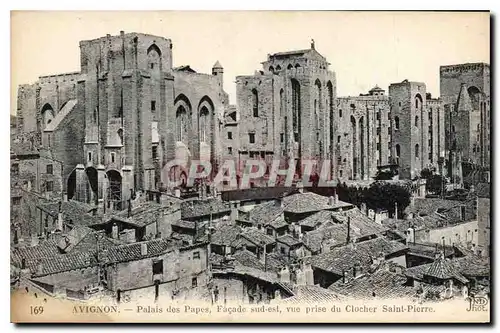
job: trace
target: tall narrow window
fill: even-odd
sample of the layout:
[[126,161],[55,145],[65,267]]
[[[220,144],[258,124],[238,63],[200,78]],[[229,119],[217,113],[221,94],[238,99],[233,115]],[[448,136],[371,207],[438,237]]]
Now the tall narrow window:
[[113,152],[114,153],[110,153],[110,157],[111,163],[115,163],[115,153]]
[[255,133],[250,133],[248,134],[249,138],[249,143],[255,143]]
[[206,106],[203,106],[200,112],[199,122],[200,136],[200,142],[207,142],[208,137],[208,133],[209,119],[210,115],[208,110]]
[[232,140],[232,132],[228,132],[227,135],[229,140]]
[[258,93],[256,89],[253,89],[252,92],[252,99],[253,115],[254,117],[258,117],[259,115],[259,104]]
[[414,126],[418,128],[419,117],[417,116],[415,116]]
[[92,152],[88,152],[88,161],[91,162],[92,160]]
[[399,118],[397,115],[394,119],[395,125],[395,130],[399,130],[400,129]]
[[48,164],[46,167],[46,173],[49,174],[53,174],[53,166],[52,164]]
[[[185,107],[181,105],[181,106],[178,107],[176,114],[176,118],[177,136],[177,141],[182,141],[185,137],[186,132],[185,125],[186,111]],[[201,128],[201,123],[200,126]]]
[[155,111],[156,109],[156,101],[152,100],[154,101],[151,101],[151,111]]
[[420,153],[419,150],[419,144],[416,144],[415,147],[415,158],[419,158]]
[[158,155],[158,148],[157,146],[153,146],[152,149],[152,157],[153,159],[157,159]]

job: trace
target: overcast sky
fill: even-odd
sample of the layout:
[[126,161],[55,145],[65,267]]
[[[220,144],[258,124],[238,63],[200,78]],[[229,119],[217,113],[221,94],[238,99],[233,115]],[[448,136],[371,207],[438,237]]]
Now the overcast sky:
[[235,76],[250,74],[261,67],[260,63],[266,60],[267,53],[309,48],[311,38],[315,40],[316,49],[331,63],[330,69],[337,73],[337,96],[357,95],[365,93],[376,84],[386,89],[390,83],[405,80],[425,82],[429,91],[435,96],[439,95],[439,65],[473,62],[490,62],[490,30],[489,13],[435,12],[194,12],[157,12],[14,12],[12,16],[12,93],[13,101],[11,112],[16,113],[16,92],[18,84],[35,82],[40,75],[55,74],[80,70],[79,41],[101,37],[107,34],[118,35],[121,30],[163,36],[173,40],[173,66],[188,65],[199,72],[211,73],[211,67],[218,59],[223,66],[225,78],[224,88],[230,94],[230,103],[235,104]]

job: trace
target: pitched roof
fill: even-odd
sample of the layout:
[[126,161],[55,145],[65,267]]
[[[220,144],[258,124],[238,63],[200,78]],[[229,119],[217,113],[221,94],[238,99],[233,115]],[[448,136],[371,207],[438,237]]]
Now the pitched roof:
[[290,195],[283,198],[284,211],[297,214],[303,213],[312,212],[323,210],[328,210],[342,208],[350,208],[354,206],[349,203],[338,200],[335,204],[329,205],[329,198],[312,192],[304,192]]
[[438,279],[443,280],[454,278],[458,280],[463,283],[467,283],[468,281],[462,274],[458,272],[455,268],[448,260],[443,257],[441,257],[431,263],[428,269],[424,273],[424,275],[430,276]]
[[308,258],[308,260],[311,264],[314,267],[340,275],[345,271],[352,269],[356,263],[367,269],[373,262],[373,258],[379,256],[382,252],[386,258],[387,257],[393,254],[408,249],[405,245],[396,241],[390,241],[384,238],[377,238],[370,240],[335,248],[333,250]]
[[[460,258],[446,259],[446,262],[453,266],[454,270],[462,275],[469,277],[475,277],[486,276],[490,274],[490,264],[488,258],[482,258],[475,255],[471,255]],[[422,280],[424,275],[429,271],[431,267],[434,263],[426,264],[407,268],[405,274],[409,277],[411,277],[418,280]],[[431,272],[432,275],[435,270],[439,267],[435,267]]]
[[[157,256],[165,253],[168,251],[180,246],[179,242],[177,242],[171,239],[155,239],[150,241],[140,242],[114,247],[109,249],[104,253],[102,255],[102,261],[108,263],[117,263],[137,260]],[[146,244],[148,253],[144,254],[141,253],[142,244]]]
[[231,201],[262,200],[266,200],[273,199],[285,196],[297,192],[297,189],[294,187],[255,187],[247,189],[226,191],[222,192],[221,196],[224,201]]
[[211,241],[213,244],[231,246],[238,236],[242,230],[242,228],[238,226],[234,225],[230,225],[224,224],[225,225],[218,226],[215,231],[212,235]]
[[269,222],[277,217],[281,214],[283,214],[283,209],[280,205],[279,201],[270,201],[262,204],[255,205],[253,209],[249,211],[249,222],[252,222],[254,224],[260,224],[258,223],[264,224]]
[[166,205],[157,203],[153,201],[147,201],[137,205],[132,205],[131,215],[132,216],[128,217],[128,211],[124,210],[113,216],[111,219],[118,219],[127,223],[134,225],[138,227],[142,227],[156,222],[157,219],[162,217],[162,215],[174,213],[180,209],[177,205],[166,206]]
[[181,215],[183,219],[194,218],[210,215],[210,213],[216,214],[221,213],[226,213],[231,212],[231,207],[230,203],[224,202],[218,199],[210,198],[212,199],[196,200],[184,200],[181,204]]
[[223,68],[219,61],[217,60],[215,64],[214,64],[212,68],[215,69],[223,69]]
[[330,290],[314,285],[299,285],[293,287],[293,296],[282,300],[283,303],[302,304],[316,304],[336,302],[346,298]]
[[306,218],[299,222],[300,225],[305,225],[313,227],[320,225],[317,229],[306,233],[304,237],[304,243],[314,252],[321,250],[322,241],[329,240],[329,246],[336,246],[345,243],[347,239],[347,220],[350,216],[351,233],[351,237],[361,238],[382,233],[388,230],[382,226],[366,217],[359,209],[355,208],[347,211],[340,212],[320,211]]
[[288,246],[293,246],[301,244],[303,242],[287,234],[286,234],[282,236],[281,236],[276,239],[278,243],[279,242],[282,243]]
[[367,299],[380,298],[384,299],[391,298],[401,298],[411,296],[415,294],[415,288],[403,285],[408,281],[404,274],[397,273],[384,269],[380,269],[371,274],[365,274],[354,279],[352,279],[345,283],[341,279],[330,285],[328,289],[351,298],[360,299]]
[[275,243],[275,239],[267,235],[261,231],[256,228],[252,227],[250,228],[245,228],[241,234],[239,235],[242,237],[255,244],[259,246],[262,244],[266,244],[266,245]]
[[[85,203],[73,200],[66,201],[61,202],[61,209],[63,216],[64,221],[69,224],[70,220],[74,225],[80,225],[87,226],[99,223],[101,221],[99,217],[90,215],[89,212],[96,207]],[[59,202],[38,203],[37,207],[54,218],[58,218],[59,208]]]

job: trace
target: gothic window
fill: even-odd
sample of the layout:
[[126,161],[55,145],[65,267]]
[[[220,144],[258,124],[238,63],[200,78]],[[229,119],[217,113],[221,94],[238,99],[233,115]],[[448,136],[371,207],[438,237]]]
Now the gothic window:
[[186,123],[186,119],[187,113],[185,107],[182,105],[180,105],[177,110],[176,115],[177,138],[177,141],[181,141],[185,138],[186,134],[186,127],[185,129]]
[[209,112],[206,106],[203,106],[200,112],[199,124],[200,130],[200,142],[206,142],[208,138],[207,139],[207,135],[208,133],[207,128],[209,124]]

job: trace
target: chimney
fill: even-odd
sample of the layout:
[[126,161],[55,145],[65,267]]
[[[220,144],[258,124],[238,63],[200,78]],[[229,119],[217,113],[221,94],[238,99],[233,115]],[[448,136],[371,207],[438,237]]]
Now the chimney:
[[345,270],[342,270],[342,282],[345,283],[346,283],[346,274]]
[[331,206],[335,205],[336,204],[335,199],[335,197],[334,196],[330,196],[328,199],[328,205]]
[[64,202],[68,202],[68,197],[67,193],[64,193],[63,198]]
[[463,204],[461,207],[460,205],[460,217],[461,221],[465,221],[465,216],[466,208]]
[[25,269],[26,267],[26,259],[23,257],[21,261],[21,269]]
[[114,239],[118,239],[118,226],[115,222],[112,227],[112,238]]
[[415,229],[412,227],[408,228],[407,231],[406,244],[415,243]]
[[177,188],[174,190],[175,196],[175,197],[180,198],[181,196],[181,192],[179,188]]
[[296,189],[297,188],[299,193],[304,193],[304,189],[303,184],[301,180],[299,180],[296,185]]
[[396,201],[395,204],[395,213],[394,218],[397,219],[398,219],[398,205]]
[[141,255],[145,256],[146,255],[148,254],[148,248],[147,243],[141,243]]

